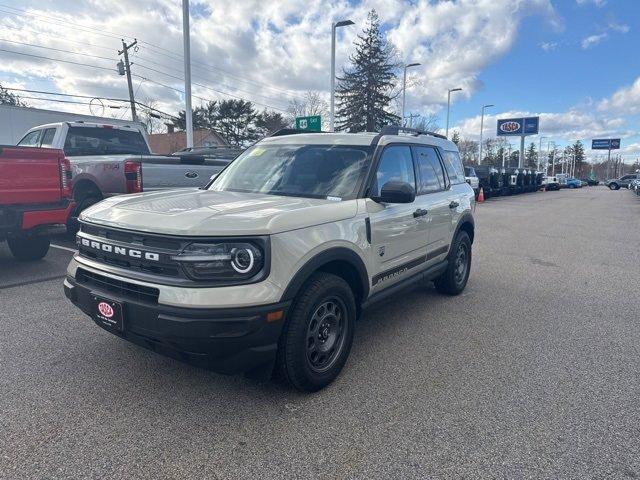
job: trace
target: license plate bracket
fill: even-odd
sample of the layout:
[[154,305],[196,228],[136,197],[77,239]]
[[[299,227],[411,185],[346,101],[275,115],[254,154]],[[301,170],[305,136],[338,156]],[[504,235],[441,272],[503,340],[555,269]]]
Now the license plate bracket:
[[96,322],[108,329],[122,332],[124,328],[124,322],[123,307],[122,303],[97,295],[92,294],[93,301],[93,317]]

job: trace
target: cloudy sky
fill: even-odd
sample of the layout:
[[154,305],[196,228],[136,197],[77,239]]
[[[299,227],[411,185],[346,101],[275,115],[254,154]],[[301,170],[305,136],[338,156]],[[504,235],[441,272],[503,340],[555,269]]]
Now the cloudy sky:
[[[480,127],[480,111],[483,104],[495,104],[485,121],[485,136],[494,134],[496,117],[541,115],[541,134],[564,146],[569,140],[611,136],[623,137],[623,152],[631,160],[640,155],[640,66],[635,48],[640,42],[640,0],[460,0],[456,1],[414,0],[235,0],[191,0],[192,65],[194,104],[221,98],[244,98],[261,107],[285,111],[291,99],[301,98],[307,90],[316,90],[328,95],[331,21],[351,18],[357,25],[338,30],[338,66],[347,65],[356,34],[363,28],[368,10],[377,9],[385,32],[403,61],[423,64],[411,70],[406,109],[412,113],[437,113],[445,123],[447,88],[462,87],[463,91],[453,95],[451,125],[465,137],[477,139]],[[137,37],[139,47],[132,55],[136,99],[173,114],[181,108],[183,87],[181,8],[179,0],[37,0],[12,4],[0,0],[0,84],[10,87],[109,98],[127,98],[126,80],[114,70],[122,38],[129,42]],[[26,98],[31,106],[89,113],[88,97],[56,97],[73,104]],[[123,103],[104,100],[107,115],[127,116],[129,111],[109,108]],[[21,92],[24,97],[44,97],[39,94]],[[94,102],[93,113],[101,113],[102,107]]]

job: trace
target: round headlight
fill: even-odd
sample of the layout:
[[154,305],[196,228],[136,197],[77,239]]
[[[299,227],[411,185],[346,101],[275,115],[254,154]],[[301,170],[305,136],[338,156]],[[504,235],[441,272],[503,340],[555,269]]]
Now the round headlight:
[[234,270],[239,273],[243,274],[249,272],[253,268],[255,263],[253,251],[247,248],[234,248],[231,252],[231,265]]

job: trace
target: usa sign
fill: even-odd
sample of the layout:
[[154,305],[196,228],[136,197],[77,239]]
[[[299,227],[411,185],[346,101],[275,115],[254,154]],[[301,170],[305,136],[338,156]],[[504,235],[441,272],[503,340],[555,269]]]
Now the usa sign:
[[609,150],[620,149],[621,140],[619,139],[592,139],[592,150],[600,149],[603,150]]
[[521,136],[538,134],[539,128],[539,117],[527,117],[525,118],[497,119],[497,136]]

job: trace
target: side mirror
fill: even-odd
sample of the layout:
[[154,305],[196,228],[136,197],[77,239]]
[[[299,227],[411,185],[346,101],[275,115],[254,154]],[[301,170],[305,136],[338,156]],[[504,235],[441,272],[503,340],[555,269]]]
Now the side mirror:
[[412,203],[415,199],[416,194],[413,186],[406,182],[396,181],[387,181],[382,187],[380,196],[370,197],[375,201],[379,203]]

